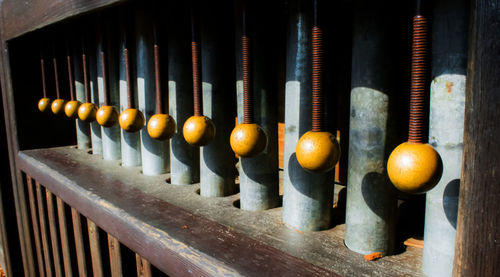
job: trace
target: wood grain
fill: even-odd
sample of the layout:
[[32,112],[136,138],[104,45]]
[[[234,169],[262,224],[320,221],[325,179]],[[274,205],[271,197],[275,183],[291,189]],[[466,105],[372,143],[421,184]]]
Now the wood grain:
[[36,189],[36,194],[38,206],[38,213],[40,224],[42,244],[44,256],[46,275],[49,277],[53,276],[52,275],[51,252],[50,246],[48,240],[47,223],[45,213],[45,208],[42,197],[42,188],[37,180],[35,183]]
[[121,253],[120,250],[120,243],[116,238],[109,234],[108,235],[108,243],[109,253],[111,272],[112,277],[119,277],[123,276],[122,271]]
[[82,234],[81,217],[77,210],[71,207],[73,229],[75,242],[78,270],[80,277],[87,277],[87,271],[85,254],[84,243]]
[[54,208],[53,200],[53,196],[51,192],[46,189],[46,194],[47,208],[49,228],[51,240],[52,249],[54,265],[55,277],[62,277],[62,267],[61,269],[62,261],[60,256],[59,247],[59,239],[56,226],[56,218],[54,214],[55,209]]
[[61,240],[61,244],[63,260],[64,270],[65,274],[64,276],[68,277],[72,277],[72,271],[70,251],[69,247],[67,227],[66,217],[64,203],[60,198],[56,196],[57,209],[58,213],[59,231]]
[[27,186],[28,196],[32,221],[33,233],[35,244],[35,248],[37,257],[39,277],[45,277],[44,261],[43,258],[40,239],[40,235],[37,211],[33,189],[33,185],[32,178],[27,174]]
[[150,277],[152,276],[151,271],[151,266],[149,262],[138,254],[136,254],[136,263],[137,273],[137,277]]
[[89,238],[91,257],[92,266],[93,272],[93,276],[98,277],[104,277],[103,271],[102,258],[99,240],[99,233],[97,225],[94,222],[87,218],[87,222]]

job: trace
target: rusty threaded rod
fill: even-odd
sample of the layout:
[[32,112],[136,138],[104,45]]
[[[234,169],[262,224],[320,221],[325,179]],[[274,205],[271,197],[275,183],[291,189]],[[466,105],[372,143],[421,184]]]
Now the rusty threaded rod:
[[322,42],[322,32],[321,28],[319,28],[317,20],[317,0],[315,0],[314,5],[313,20],[314,22],[312,30],[312,131],[318,132],[323,131],[324,127],[323,112],[324,114],[323,107],[322,80],[322,62],[323,57]]
[[86,55],[84,54],[82,54],[82,60],[83,72],[84,82],[85,98],[85,102],[89,103],[91,99],[90,94],[89,86],[88,82],[87,69],[87,62]]
[[202,109],[201,85],[200,80],[200,76],[199,53],[199,46],[196,37],[196,25],[194,11],[192,11],[191,19],[192,35],[191,49],[192,59],[192,64],[193,86],[193,92],[194,116],[200,116],[203,114]]
[[155,43],[154,48],[154,54],[155,74],[155,80],[156,100],[156,112],[159,114],[163,114],[162,95],[161,87],[160,70],[159,46]]
[[70,55],[67,55],[67,61],[68,75],[68,79],[70,91],[70,99],[71,101],[75,100],[74,89],[73,78],[72,74],[71,57]]
[[41,69],[42,85],[43,97],[46,98],[47,98],[46,86],[45,77],[44,60],[43,58],[40,59]]
[[242,60],[243,82],[243,123],[248,124],[253,123],[253,92],[251,86],[251,73],[250,62],[251,64],[250,55],[250,42],[249,38],[247,34],[246,9],[247,8],[243,7],[242,22],[242,36],[241,40],[242,44]]
[[100,56],[101,54],[101,67],[103,83],[103,87],[104,103],[105,106],[109,106],[110,104],[110,97],[107,85],[107,77],[106,66],[105,55],[104,51],[101,51]]
[[131,109],[134,107],[133,98],[132,87],[131,83],[130,70],[129,57],[128,50],[126,47],[124,50],[125,67],[125,71],[127,88],[127,94],[128,108]]
[[412,57],[411,76],[410,107],[409,126],[408,141],[414,143],[423,143],[424,127],[424,117],[425,93],[426,63],[427,47],[428,43],[427,38],[427,19],[422,15],[418,14],[413,17]]
[[57,99],[60,99],[59,81],[58,77],[57,62],[57,61],[55,57],[53,59],[54,71],[55,77],[55,81],[56,95]]

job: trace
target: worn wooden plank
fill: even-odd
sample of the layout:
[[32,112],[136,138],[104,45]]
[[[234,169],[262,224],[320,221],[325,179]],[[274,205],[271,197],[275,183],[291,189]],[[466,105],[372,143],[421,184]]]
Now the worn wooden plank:
[[469,56],[466,89],[464,136],[462,175],[460,187],[457,223],[456,243],[453,276],[500,276],[500,139],[500,30],[500,13],[499,2],[495,0],[473,0],[472,4],[470,33],[469,38]]
[[62,269],[61,267],[62,263],[59,250],[59,237],[57,231],[56,222],[56,218],[54,214],[55,209],[54,208],[53,200],[53,196],[51,192],[47,189],[45,189],[46,195],[49,228],[51,240],[52,250],[54,265],[55,277],[62,277]]
[[136,263],[137,273],[137,277],[150,277],[152,276],[151,271],[151,266],[149,262],[138,254],[136,254]]
[[59,230],[61,241],[61,246],[63,259],[64,271],[65,272],[64,276],[71,277],[72,275],[71,257],[70,252],[68,239],[68,235],[66,217],[64,203],[60,198],[56,196],[57,209],[58,213]]
[[40,224],[42,244],[44,256],[46,275],[49,277],[52,277],[51,252],[50,246],[48,240],[47,223],[45,213],[45,208],[42,197],[42,188],[38,182],[39,181],[35,181],[37,201],[38,203],[38,213]]
[[2,15],[4,23],[4,39],[8,40],[34,30],[65,19],[97,9],[114,4],[124,0],[67,0],[63,1],[53,0],[26,0],[21,2],[16,0],[5,0],[2,4]]
[[92,266],[93,272],[94,277],[103,277],[103,269],[101,251],[99,241],[99,233],[97,225],[91,220],[87,218],[87,222],[89,238],[91,257]]
[[122,262],[120,248],[120,242],[114,237],[112,235],[108,234],[108,242],[109,254],[111,271],[112,277],[119,277],[123,276],[122,271]]
[[65,201],[99,226],[168,275],[176,276],[190,272],[194,275],[256,275],[257,273],[266,275],[321,276],[338,276],[333,272],[293,256],[218,223],[192,213],[125,184],[97,168],[72,161],[69,155],[65,155],[49,149],[42,149],[19,152],[18,165],[34,177],[50,185],[50,189]]
[[28,175],[26,175],[28,196],[30,207],[31,217],[32,221],[33,233],[35,244],[37,259],[38,263],[39,277],[45,277],[44,262],[42,254],[42,248],[40,240],[40,233],[37,214],[37,210],[35,202],[35,198],[33,190],[33,186],[32,178]]
[[87,271],[85,254],[84,243],[83,239],[82,232],[81,220],[80,215],[76,209],[71,208],[72,218],[73,229],[75,242],[77,261],[79,277],[87,277]]

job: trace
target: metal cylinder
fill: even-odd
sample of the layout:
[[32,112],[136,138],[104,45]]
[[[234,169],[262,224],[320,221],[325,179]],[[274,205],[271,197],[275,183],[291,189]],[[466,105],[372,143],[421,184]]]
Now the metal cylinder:
[[[155,86],[153,42],[153,28],[151,18],[148,18],[144,6],[138,5],[135,12],[135,30],[136,52],[136,64],[138,103],[138,107],[144,115],[147,123],[155,113]],[[142,128],[140,132],[141,140],[142,174],[152,176],[166,173],[170,167],[169,162],[169,140],[160,141],[151,138],[146,128]]]
[[[279,203],[278,150],[277,117],[277,91],[276,72],[278,57],[277,45],[279,45],[278,37],[274,28],[270,28],[276,15],[276,7],[267,3],[267,9],[258,12],[254,7],[260,5],[263,1],[247,2],[246,15],[249,35],[251,42],[249,51],[252,58],[250,69],[252,95],[253,107],[246,112],[251,114],[254,122],[261,126],[266,134],[267,142],[265,150],[257,156],[248,158],[240,157],[239,173],[240,177],[240,209],[253,211],[275,208]],[[236,73],[236,82],[238,117],[238,123],[244,122],[243,79],[241,41],[241,23],[239,19],[236,24]],[[235,18],[242,18],[238,14]],[[241,0],[237,5],[241,5]]]
[[[301,0],[290,1],[287,44],[285,104],[285,137],[284,158],[283,221],[288,225],[302,231],[311,231],[325,229],[330,227],[333,201],[334,172],[320,173],[312,173],[302,168],[296,159],[295,148],[300,137],[312,128],[311,116],[312,110],[311,93],[312,89],[311,84],[312,53],[311,36],[312,22],[311,15],[312,5],[311,1]],[[332,130],[327,130],[334,134]]]
[[348,248],[358,253],[365,254],[380,252],[384,255],[391,254],[394,248],[396,211],[396,194],[385,173],[385,154],[387,147],[388,122],[389,112],[389,89],[391,60],[389,28],[386,24],[381,9],[359,5],[355,11],[353,27],[350,120],[347,192],[346,207],[346,226],[345,243]]
[[429,276],[451,276],[453,265],[459,190],[462,160],[462,149],[464,126],[465,92],[468,41],[467,40],[468,17],[466,1],[441,0],[433,2],[432,49],[432,59],[433,63],[432,72],[433,79],[431,86],[429,126],[429,142],[441,156],[443,167],[443,173],[440,181],[437,186],[426,194],[426,204],[422,269]]
[[[90,92],[90,97],[89,101],[93,103],[97,106],[99,103],[99,98],[97,84],[97,56],[95,52],[95,39],[88,39],[85,47],[88,79],[88,85]],[[102,142],[101,127],[95,119],[90,125],[92,148],[92,154],[97,155],[102,155],[103,153]]]
[[[104,61],[107,79],[106,81],[107,89],[109,94],[108,105],[117,106],[119,99],[117,68],[117,63],[118,65],[116,54],[111,52],[112,50],[117,49],[109,46],[110,40],[108,37],[109,33],[105,30],[103,25],[100,35],[97,41],[97,77],[99,100],[99,105],[101,106],[105,105],[104,101],[105,97],[104,78],[102,63],[103,63],[101,52],[104,52]],[[117,160],[121,159],[120,130],[118,123],[109,128],[101,126],[103,156],[104,160]]]
[[180,11],[188,11],[184,3],[169,2],[168,11],[168,16],[164,18],[167,22],[161,26],[167,26],[167,41],[168,45],[163,52],[168,55],[168,70],[163,72],[168,72],[168,85],[161,84],[163,88],[168,88],[168,92],[169,114],[176,120],[177,126],[176,132],[170,142],[170,166],[171,184],[178,185],[186,185],[199,182],[199,155],[200,151],[198,147],[189,145],[185,140],[182,133],[184,123],[193,113],[193,102],[191,66],[191,55],[190,48],[185,46],[190,44],[190,16],[188,12],[181,13]]
[[235,176],[236,172],[235,163],[236,159],[229,143],[229,138],[235,123],[236,110],[234,88],[234,52],[232,36],[228,35],[233,33],[233,25],[232,16],[233,6],[232,1],[223,1],[211,2],[201,1],[201,25],[201,68],[203,108],[203,114],[211,118],[216,127],[216,134],[213,140],[207,145],[201,148],[200,165],[200,195],[207,197],[227,196],[236,192]]
[[[81,54],[78,47],[73,47],[72,61],[74,76],[74,80],[76,100],[84,103],[85,97],[85,93],[84,89],[82,67],[81,58]],[[76,128],[77,148],[86,150],[90,148],[90,124],[83,121],[78,118],[76,120]]]

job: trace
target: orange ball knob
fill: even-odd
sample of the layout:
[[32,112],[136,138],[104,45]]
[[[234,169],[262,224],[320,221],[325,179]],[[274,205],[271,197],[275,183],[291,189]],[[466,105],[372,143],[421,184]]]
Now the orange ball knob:
[[299,163],[304,169],[317,173],[328,172],[334,168],[340,156],[340,147],[335,137],[330,132],[321,132],[309,131],[300,138],[296,146],[296,156]]
[[263,151],[266,147],[267,141],[266,135],[264,131],[258,124],[253,123],[251,124],[238,124],[233,130],[230,137],[230,144],[233,151],[238,155],[242,157],[252,157],[257,155]]
[[166,114],[155,114],[149,120],[147,125],[147,129],[149,134],[153,139],[162,140],[170,139],[174,134],[176,130],[176,124],[174,119],[170,115]]
[[63,113],[64,112],[65,100],[61,99],[56,99],[52,102],[51,107],[51,109],[54,114],[58,115]]
[[74,119],[78,117],[78,109],[81,104],[79,101],[73,100],[72,101],[68,101],[65,106],[65,113],[67,117]]
[[38,103],[38,108],[41,112],[45,112],[47,111],[49,106],[50,106],[51,100],[48,98],[41,98]]
[[125,110],[120,114],[119,119],[119,124],[122,129],[126,131],[131,133],[136,132],[140,130],[144,127],[145,121],[144,114],[143,116],[142,112],[137,109],[130,108]]
[[428,144],[405,142],[396,147],[391,154],[388,161],[387,168],[388,174],[391,181],[397,189],[404,192],[416,194],[425,192],[433,188],[438,182],[441,177],[442,171],[442,166],[440,156],[432,146]]
[[96,116],[96,120],[101,126],[109,128],[110,127],[114,126],[118,121],[118,113],[116,109],[112,106],[101,106],[97,111]]
[[204,116],[191,116],[185,123],[183,127],[183,134],[185,139],[189,144],[197,146],[205,146],[215,137],[216,131],[215,125],[213,123],[208,117]]
[[92,103],[84,103],[82,104],[81,104],[78,110],[78,116],[80,120],[84,121],[89,123],[95,121],[96,113],[96,106]]

